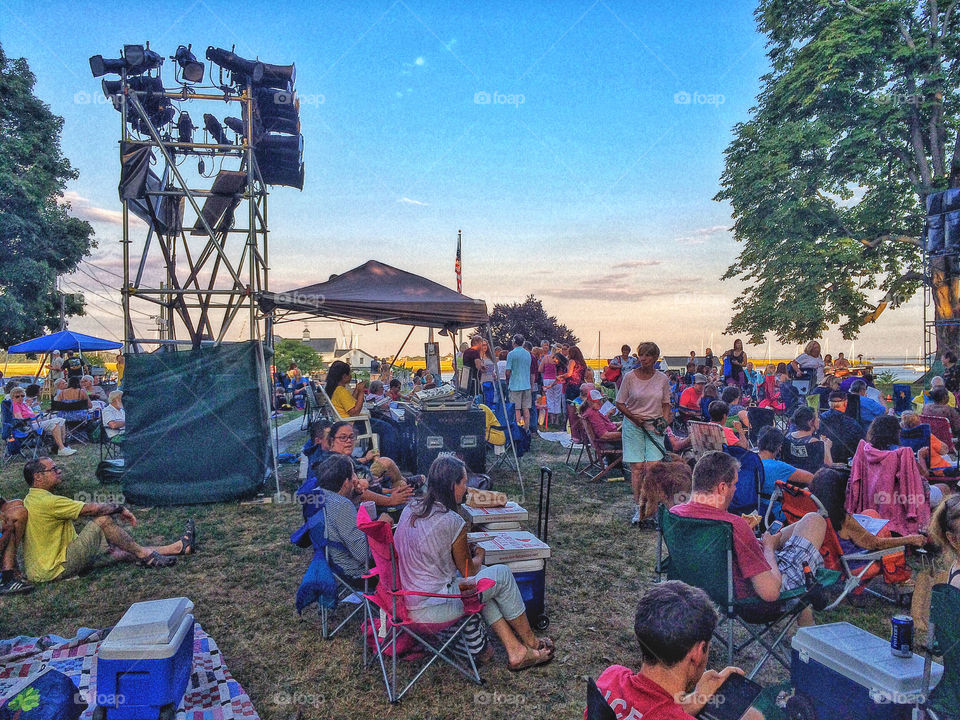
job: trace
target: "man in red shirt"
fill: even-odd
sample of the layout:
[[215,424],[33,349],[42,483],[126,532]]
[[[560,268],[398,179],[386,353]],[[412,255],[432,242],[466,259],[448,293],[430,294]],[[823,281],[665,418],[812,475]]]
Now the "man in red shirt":
[[[677,581],[669,581],[654,585],[639,601],[636,612],[634,630],[640,645],[642,664],[638,673],[622,665],[609,666],[597,679],[597,687],[620,720],[691,720],[707,703],[731,672],[744,673],[738,668],[729,667],[720,672],[706,669],[711,638],[717,622],[717,616],[711,601],[704,591]],[[747,713],[748,718],[763,717]]]
[[679,406],[682,411],[687,411],[691,414],[701,417],[702,415],[700,403],[703,396],[705,386],[707,381],[706,376],[700,373],[696,373],[693,377],[693,384],[681,393],[679,401]]
[[[824,565],[819,549],[823,543],[826,527],[824,518],[812,511],[795,523],[785,527],[775,535],[766,533],[758,540],[744,518],[727,511],[735,493],[739,463],[731,456],[722,452],[709,452],[702,456],[693,470],[693,496],[688,502],[671,508],[669,512],[680,516],[725,521],[732,525],[734,558],[733,569],[735,594],[739,599],[756,595],[766,602],[776,602],[781,592],[804,586],[803,565],[805,561],[814,573]],[[808,606],[799,617],[798,625],[813,625],[813,612]]]

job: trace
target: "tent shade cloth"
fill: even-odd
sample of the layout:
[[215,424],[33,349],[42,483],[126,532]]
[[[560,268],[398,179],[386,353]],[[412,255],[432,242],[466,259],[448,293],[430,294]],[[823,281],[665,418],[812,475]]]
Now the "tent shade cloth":
[[90,351],[120,349],[123,343],[99,338],[65,330],[33,339],[8,347],[8,353],[46,353],[58,350],[62,352],[71,351]]
[[341,319],[414,325],[452,329],[473,328],[488,322],[486,305],[482,300],[472,299],[440,284],[419,276],[370,259],[364,264],[324,282],[285,292],[265,292],[260,295],[260,307],[265,313],[277,309]]

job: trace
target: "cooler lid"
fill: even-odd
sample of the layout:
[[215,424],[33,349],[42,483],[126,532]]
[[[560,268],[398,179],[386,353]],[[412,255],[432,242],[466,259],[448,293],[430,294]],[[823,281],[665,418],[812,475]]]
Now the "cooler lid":
[[[923,671],[924,659],[915,653],[909,658],[900,658],[891,654],[889,640],[874,635],[847,622],[829,624],[798,628],[791,644],[793,649],[801,654],[801,662],[807,657],[829,668],[866,688],[874,695],[893,703],[913,704],[918,693],[923,691]],[[938,682],[943,672],[942,665],[933,662],[931,670],[931,684]]]
[[193,610],[194,604],[186,597],[179,597],[134,603],[129,607],[121,619],[110,632],[104,643],[128,645],[166,645],[178,631],[184,617]]

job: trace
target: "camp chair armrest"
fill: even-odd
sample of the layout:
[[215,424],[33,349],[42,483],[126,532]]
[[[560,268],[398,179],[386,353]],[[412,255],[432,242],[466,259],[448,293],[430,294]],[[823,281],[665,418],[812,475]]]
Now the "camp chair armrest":
[[[840,571],[823,568],[817,571],[815,578],[815,586],[808,591],[805,587],[799,587],[788,591],[782,592],[777,599],[769,604],[775,604],[794,600],[803,599],[806,595],[811,594],[820,589],[826,589],[831,587],[838,582],[841,577]],[[754,605],[759,605],[765,602],[758,597],[750,597],[735,600],[734,605],[738,607],[742,606],[747,607]]]
[[379,576],[379,571],[375,568],[369,572],[361,576],[362,579],[368,579]]
[[902,553],[908,545],[904,544],[887,548],[864,552],[843,555],[841,559],[847,562],[869,562],[883,559],[888,556]]

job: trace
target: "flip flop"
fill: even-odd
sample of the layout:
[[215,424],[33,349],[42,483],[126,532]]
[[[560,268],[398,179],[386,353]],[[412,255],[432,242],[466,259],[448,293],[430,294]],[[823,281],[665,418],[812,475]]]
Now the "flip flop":
[[186,555],[193,554],[195,550],[196,538],[196,528],[194,519],[189,519],[187,522],[184,534],[180,538],[182,545],[181,550],[177,555]]
[[555,650],[555,646],[553,642],[550,638],[539,638],[538,641],[537,650],[546,650],[552,654]]
[[159,555],[155,550],[146,557],[139,560],[139,565],[142,567],[153,569],[170,567],[176,563],[176,557]]
[[515,665],[508,663],[508,670],[515,672],[522,671],[534,667],[547,664],[553,659],[553,653],[546,653],[542,650],[527,649],[532,653],[532,655],[525,657],[523,661]]

